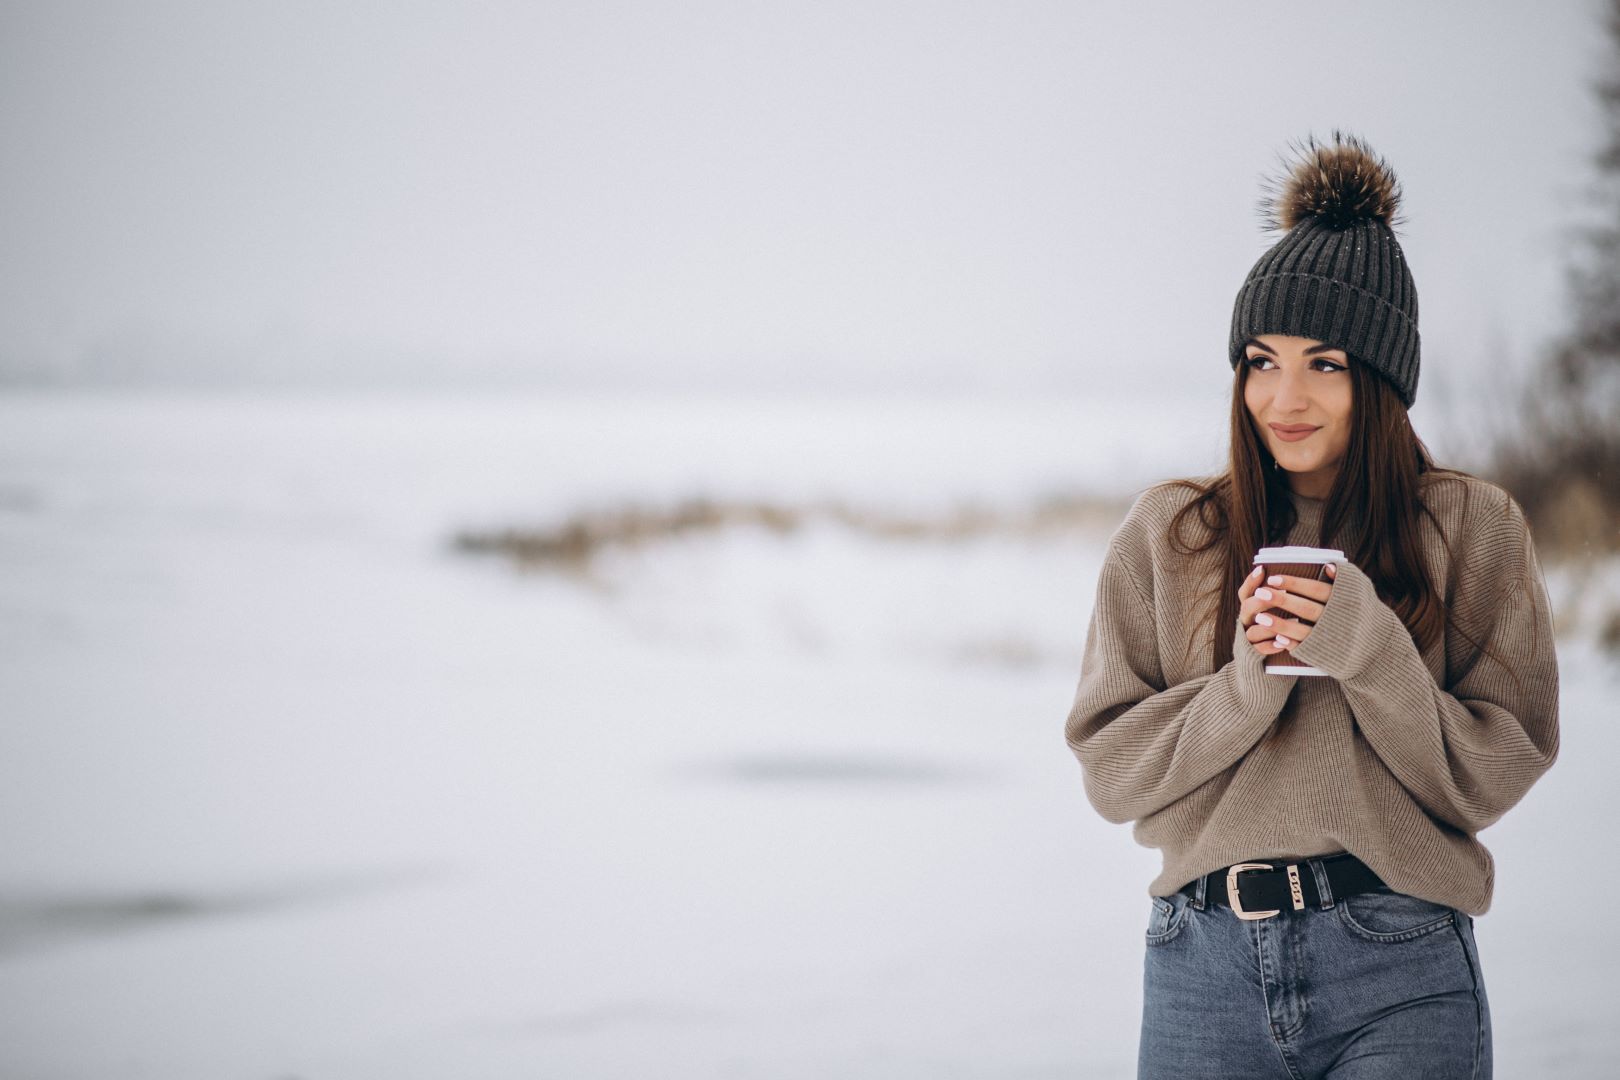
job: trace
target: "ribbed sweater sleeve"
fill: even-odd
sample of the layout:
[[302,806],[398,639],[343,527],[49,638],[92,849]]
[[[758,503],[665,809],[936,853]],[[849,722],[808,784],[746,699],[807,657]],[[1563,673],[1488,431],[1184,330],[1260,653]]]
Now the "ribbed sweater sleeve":
[[1509,498],[1480,513],[1457,547],[1460,564],[1451,612],[1476,640],[1482,640],[1506,662],[1469,650],[1441,688],[1401,620],[1378,596],[1373,581],[1351,562],[1340,562],[1331,595],[1310,633],[1292,651],[1295,658],[1337,678],[1365,739],[1402,786],[1432,815],[1472,835],[1501,818],[1555,761],[1559,747],[1557,665],[1550,604],[1523,511]]
[[1102,817],[1117,825],[1141,818],[1170,805],[1241,760],[1277,719],[1298,676],[1265,675],[1262,658],[1247,641],[1242,626],[1234,620],[1234,659],[1212,673],[1166,686],[1158,651],[1162,625],[1182,626],[1181,607],[1195,601],[1193,596],[1155,593],[1149,532],[1163,527],[1150,510],[1153,490],[1140,498],[1110,541],[1099,578],[1083,651],[1080,679],[1066,725],[1066,740],[1081,764],[1087,798]]

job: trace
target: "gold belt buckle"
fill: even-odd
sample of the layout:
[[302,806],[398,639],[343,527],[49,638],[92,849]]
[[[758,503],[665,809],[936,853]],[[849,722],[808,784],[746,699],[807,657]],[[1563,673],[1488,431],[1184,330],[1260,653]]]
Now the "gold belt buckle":
[[1228,901],[1233,911],[1242,920],[1261,920],[1280,914],[1280,909],[1261,911],[1247,911],[1242,908],[1237,879],[1239,873],[1248,870],[1273,870],[1277,868],[1265,863],[1242,863],[1233,865],[1227,869],[1226,882]]

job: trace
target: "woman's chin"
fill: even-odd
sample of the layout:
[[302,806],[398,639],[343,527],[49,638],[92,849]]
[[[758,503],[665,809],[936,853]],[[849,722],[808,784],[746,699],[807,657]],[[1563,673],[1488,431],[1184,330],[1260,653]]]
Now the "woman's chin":
[[1322,463],[1313,457],[1305,458],[1285,454],[1274,456],[1280,468],[1291,473],[1311,473],[1321,470]]

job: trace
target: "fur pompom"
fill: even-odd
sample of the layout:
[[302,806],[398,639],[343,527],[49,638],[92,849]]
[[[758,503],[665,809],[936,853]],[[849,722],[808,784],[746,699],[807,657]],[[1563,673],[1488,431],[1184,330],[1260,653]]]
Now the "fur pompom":
[[1393,169],[1360,138],[1334,129],[1330,143],[1322,144],[1309,135],[1292,163],[1283,158],[1286,171],[1280,179],[1268,179],[1258,208],[1265,229],[1286,231],[1307,218],[1316,218],[1333,229],[1344,229],[1366,220],[1381,220],[1393,230],[1400,222],[1397,216],[1402,194]]

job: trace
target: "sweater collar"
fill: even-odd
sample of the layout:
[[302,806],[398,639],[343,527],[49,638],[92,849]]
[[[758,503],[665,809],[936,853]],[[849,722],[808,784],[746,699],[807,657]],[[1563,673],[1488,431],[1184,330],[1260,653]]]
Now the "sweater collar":
[[1302,514],[1309,512],[1320,514],[1326,502],[1326,498],[1311,498],[1289,490],[1288,494],[1297,511]]
[[1310,498],[1295,493],[1290,490],[1288,494],[1297,516],[1296,522],[1288,533],[1287,543],[1312,546],[1318,542],[1320,525],[1322,518],[1326,500]]
[[[1327,500],[1323,498],[1310,498],[1290,491],[1289,496],[1297,516],[1297,521],[1289,534],[1289,543],[1313,546],[1317,544],[1319,531]],[[1329,545],[1349,550],[1348,545],[1357,534],[1356,522],[1352,521],[1347,523]]]

